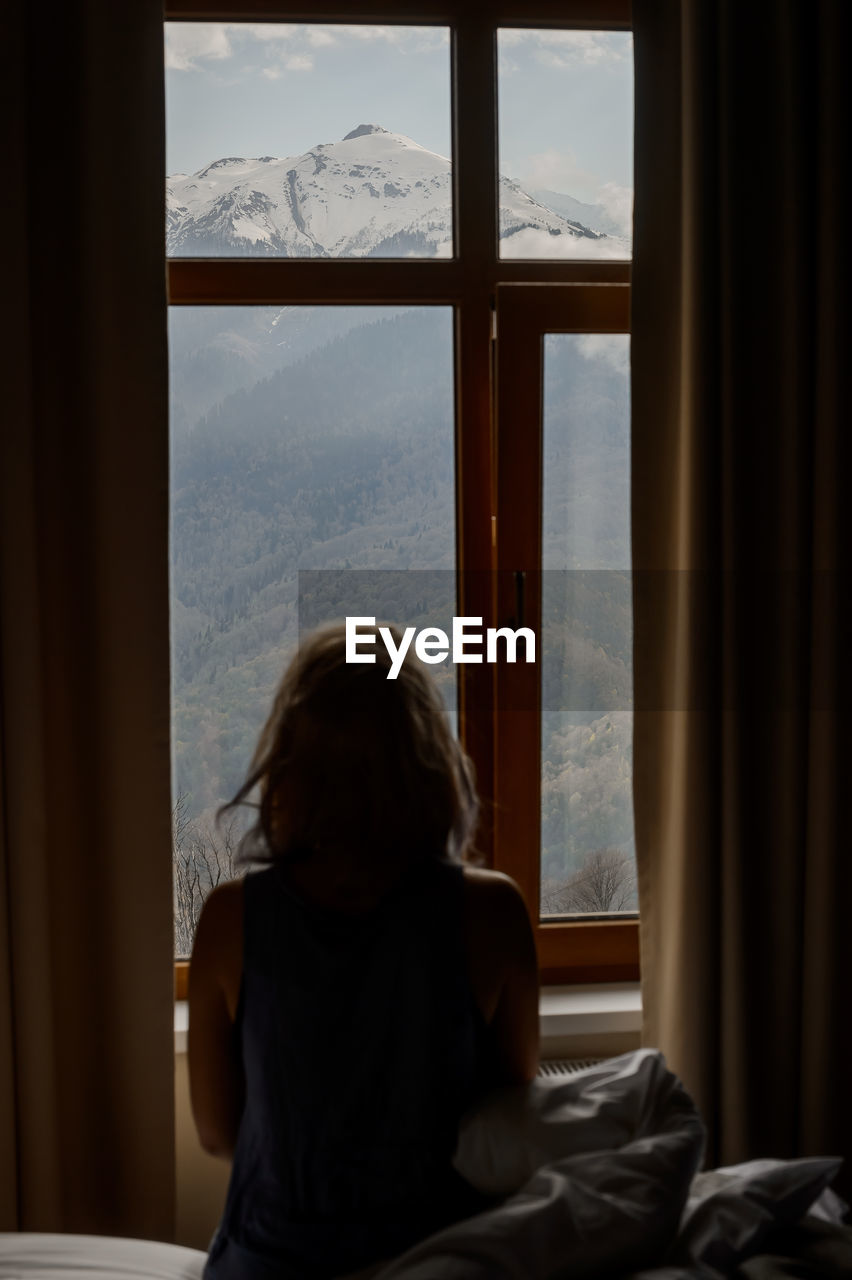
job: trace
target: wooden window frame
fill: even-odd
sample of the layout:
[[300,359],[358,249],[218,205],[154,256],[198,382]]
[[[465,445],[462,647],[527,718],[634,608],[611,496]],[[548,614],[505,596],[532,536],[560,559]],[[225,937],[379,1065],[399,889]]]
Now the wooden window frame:
[[[552,284],[500,284],[497,290],[496,406],[497,410],[497,625],[529,626],[541,636],[542,543],[543,401],[544,336],[551,333],[630,333],[630,292],[628,283],[574,283]],[[521,887],[533,917],[537,920],[540,897],[541,761],[541,707],[539,669],[520,663],[495,667],[495,794],[500,800],[495,812],[495,864],[513,876]],[[638,917],[538,921],[537,936],[542,982],[596,982],[638,979]],[[523,575],[523,602],[518,604],[518,574]]]
[[[501,344],[526,323],[538,303],[555,306],[553,288],[574,291],[573,331],[615,331],[594,327],[611,316],[605,306],[620,307],[619,326],[629,314],[630,263],[501,260],[498,255],[498,165],[496,29],[505,26],[630,30],[631,0],[497,0],[489,5],[462,0],[342,0],[301,6],[273,0],[165,0],[165,21],[248,21],[434,24],[451,28],[453,180],[455,256],[450,260],[169,259],[166,267],[169,305],[445,305],[454,310],[458,607],[463,614],[482,616],[487,626],[512,612],[504,593],[512,570],[524,569],[534,590],[527,607],[539,610],[536,567],[540,565],[540,530],[520,531],[510,512],[522,504],[507,502],[507,477],[517,489],[516,457],[496,424],[495,395],[504,422],[512,413],[512,384],[499,360],[494,370],[495,300],[513,298],[512,306],[497,308]],[[477,849],[487,864],[511,873],[520,884],[536,927],[543,982],[594,982],[636,979],[640,970],[637,920],[538,923],[540,738],[536,711],[521,728],[501,706],[503,676],[484,664],[459,669],[459,729],[476,769],[484,809]],[[518,731],[529,748],[520,756],[526,763],[507,806],[494,804],[504,794],[508,755]],[[530,484],[540,454],[540,416],[523,443],[535,443],[519,474]],[[185,994],[186,964],[176,963],[176,995]],[[537,353],[526,344],[524,359],[540,358],[540,338]],[[620,302],[602,304],[607,288]],[[575,308],[585,301],[591,309],[583,316]],[[539,334],[542,312],[531,326]]]

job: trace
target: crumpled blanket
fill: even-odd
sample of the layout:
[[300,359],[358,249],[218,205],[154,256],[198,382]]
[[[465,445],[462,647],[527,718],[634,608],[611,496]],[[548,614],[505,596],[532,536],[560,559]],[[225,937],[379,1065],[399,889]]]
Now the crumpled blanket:
[[641,1050],[607,1061],[568,1078],[537,1081],[523,1089],[505,1090],[490,1097],[462,1126],[455,1162],[460,1172],[479,1189],[502,1199],[495,1207],[435,1234],[375,1272],[375,1280],[549,1280],[607,1276],[648,1280],[713,1280],[736,1273],[740,1262],[754,1256],[776,1226],[791,1227],[819,1200],[826,1230],[844,1235],[847,1229],[837,1226],[845,1206],[824,1189],[841,1165],[838,1159],[757,1162],[696,1176],[704,1151],[704,1129],[693,1101],[656,1051]]
[[[838,1159],[760,1160],[698,1174],[705,1135],[694,1105],[659,1053],[646,1050],[609,1060],[569,1078],[543,1081],[492,1096],[463,1124],[455,1164],[474,1185],[496,1199],[495,1207],[436,1234],[393,1261],[366,1269],[351,1280],[542,1280],[617,1277],[621,1280],[805,1280],[848,1280],[852,1275],[852,1228],[841,1225],[846,1206],[826,1187],[841,1163]],[[46,1280],[50,1277],[167,1277],[199,1280],[206,1255],[158,1243],[92,1237],[0,1234],[0,1278]]]

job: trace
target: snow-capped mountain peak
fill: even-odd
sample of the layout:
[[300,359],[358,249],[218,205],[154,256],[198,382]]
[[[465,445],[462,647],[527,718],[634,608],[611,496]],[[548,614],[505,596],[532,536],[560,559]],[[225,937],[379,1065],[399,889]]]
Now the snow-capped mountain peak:
[[[167,180],[167,246],[171,256],[238,256],[331,257],[391,256],[446,257],[452,254],[451,169],[450,159],[428,150],[410,138],[375,124],[359,124],[339,141],[318,144],[299,157],[219,158],[192,175],[177,175]],[[571,256],[591,256],[587,250],[607,238],[539,203],[510,180],[500,179],[501,233],[504,242],[519,233],[541,237],[546,249],[556,236],[584,241]]]
[[381,126],[373,124],[361,124],[345,135],[343,141],[348,141],[356,138],[375,133],[384,133],[388,131]]

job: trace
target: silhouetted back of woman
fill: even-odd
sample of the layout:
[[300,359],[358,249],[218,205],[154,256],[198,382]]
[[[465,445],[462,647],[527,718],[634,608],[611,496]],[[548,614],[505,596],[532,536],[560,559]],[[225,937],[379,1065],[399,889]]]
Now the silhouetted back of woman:
[[531,928],[514,882],[461,861],[473,835],[477,805],[468,762],[451,734],[437,688],[417,659],[407,659],[396,680],[389,680],[385,646],[376,645],[376,664],[346,664],[344,629],[331,627],[307,641],[282,680],[248,775],[233,804],[259,792],[257,821],[244,842],[243,855],[263,868],[210,894],[199,923],[190,974],[190,1079],[194,1116],[204,1148],[234,1161],[225,1210],[209,1256],[205,1280],[341,1276],[396,1254],[443,1226],[481,1208],[481,1200],[451,1166],[460,1116],[492,1084],[528,1080],[537,1068],[537,979]]

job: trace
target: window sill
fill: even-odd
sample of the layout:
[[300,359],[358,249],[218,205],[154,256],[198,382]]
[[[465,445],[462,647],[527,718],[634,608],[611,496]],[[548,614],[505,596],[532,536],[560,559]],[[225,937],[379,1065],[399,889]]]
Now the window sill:
[[542,1059],[601,1057],[610,1056],[639,1047],[642,1013],[640,984],[635,982],[580,985],[546,986],[541,990],[539,1026]]
[[[604,984],[545,987],[541,991],[539,1022],[542,1058],[602,1056],[636,1047],[641,1026],[641,997],[639,983],[612,983]],[[178,1000],[174,1007],[175,1054],[185,1053],[187,1048],[188,1006],[186,1000]]]
[[188,1024],[189,1020],[188,1009],[188,1000],[175,1000],[174,1009],[174,1039],[175,1055],[187,1053]]

